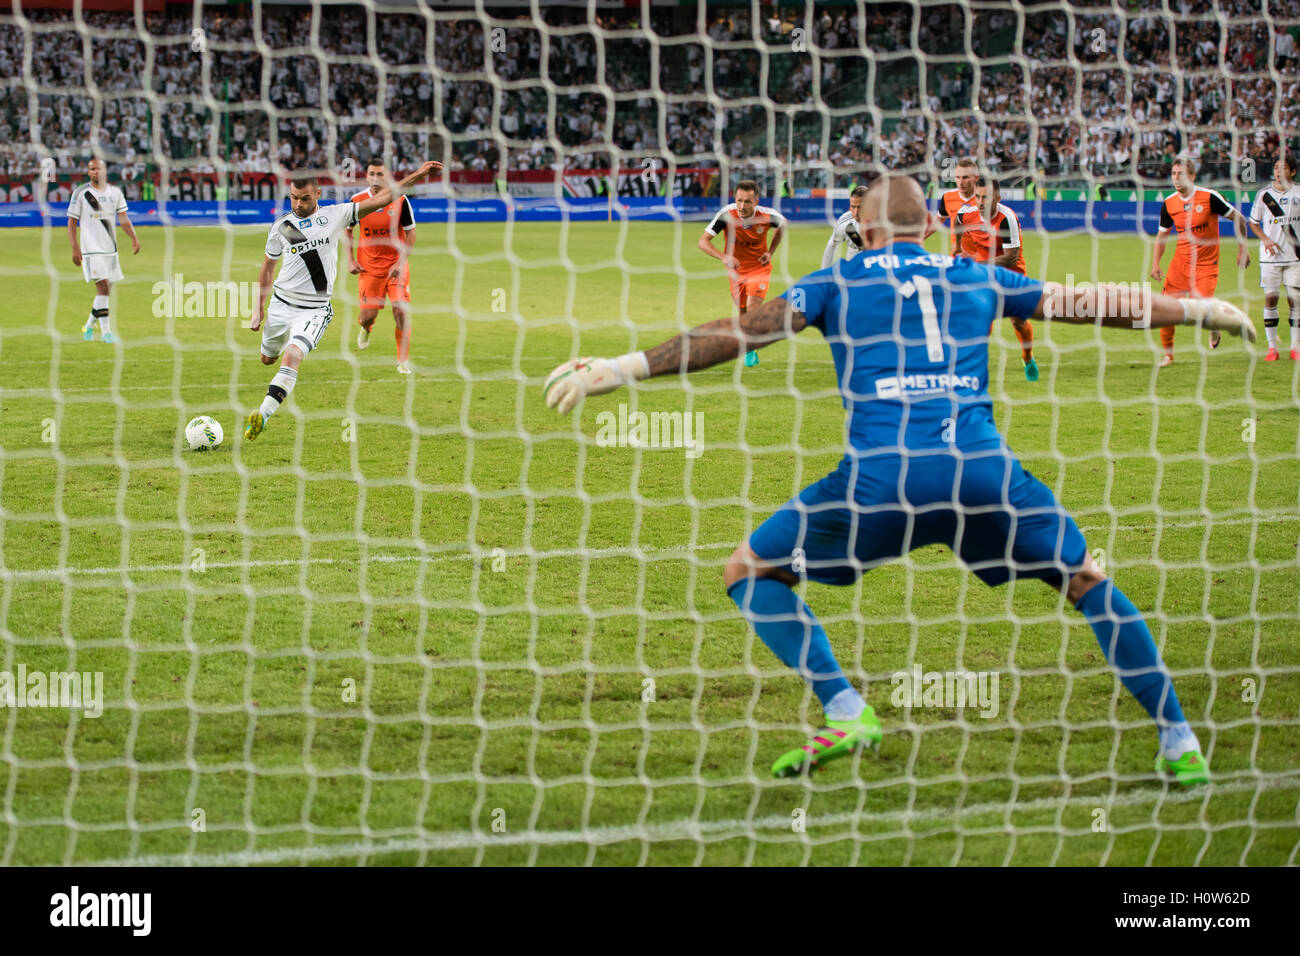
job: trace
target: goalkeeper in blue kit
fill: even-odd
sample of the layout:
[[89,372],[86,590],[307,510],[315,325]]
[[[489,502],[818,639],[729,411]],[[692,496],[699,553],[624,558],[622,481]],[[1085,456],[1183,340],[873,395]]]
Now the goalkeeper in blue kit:
[[985,583],[994,587],[1014,578],[1036,578],[1064,594],[1091,626],[1110,665],[1156,723],[1159,750],[1155,769],[1186,785],[1209,781],[1208,767],[1140,610],[1093,562],[1081,531],[1046,486],[1025,471],[996,428],[987,384],[990,323],[999,318],[1052,319],[1127,328],[1197,325],[1254,340],[1254,328],[1246,314],[1220,299],[1177,299],[1121,286],[1067,288],[966,259],[927,253],[920,243],[934,229],[919,185],[907,176],[885,175],[872,185],[857,214],[864,252],[804,277],[782,296],[738,317],[707,323],[645,352],[591,361],[548,381],[546,404],[565,414],[584,398],[651,376],[687,373],[728,361],[814,326],[829,343],[848,420],[848,448],[837,469],[779,508],[733,553],[723,572],[728,593],[762,640],[782,661],[810,682],[824,709],[825,727],[801,747],[783,754],[771,768],[775,776],[793,776],[880,742],[883,730],[872,709],[847,680],[813,611],[792,589],[803,578],[831,585],[851,585],[866,571],[934,543],[946,545]]

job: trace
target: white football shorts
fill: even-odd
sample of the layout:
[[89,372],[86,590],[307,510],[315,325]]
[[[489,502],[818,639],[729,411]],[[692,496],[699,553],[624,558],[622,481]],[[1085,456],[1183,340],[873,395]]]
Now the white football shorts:
[[117,253],[83,253],[82,258],[83,274],[86,282],[96,282],[102,280],[107,280],[111,282],[122,281],[124,277],[119,264],[119,257]]
[[261,350],[263,355],[272,358],[278,357],[289,344],[296,344],[306,355],[318,346],[332,318],[332,304],[314,308],[304,308],[292,305],[273,294],[269,303],[264,323]]
[[1283,284],[1289,289],[1300,289],[1300,263],[1261,263],[1260,268],[1261,272],[1260,287],[1268,294],[1278,294]]

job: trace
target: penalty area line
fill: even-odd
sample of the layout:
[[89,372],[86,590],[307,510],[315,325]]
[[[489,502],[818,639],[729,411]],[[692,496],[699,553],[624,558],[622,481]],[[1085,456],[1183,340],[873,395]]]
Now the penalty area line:
[[[604,845],[636,840],[659,842],[711,838],[713,842],[752,835],[759,831],[790,830],[791,817],[777,814],[748,820],[740,819],[696,821],[682,820],[640,825],[601,826],[578,830],[490,834],[463,831],[345,843],[209,854],[160,854],[76,864],[107,867],[196,865],[207,866],[238,866],[282,864],[427,851],[447,851],[502,846]],[[855,823],[912,824],[1014,813],[1053,811],[1071,807],[1098,807],[1108,810],[1154,803],[1175,804],[1198,803],[1220,795],[1300,788],[1300,779],[1281,778],[1273,780],[1240,780],[1188,790],[1140,789],[1119,794],[1040,798],[1017,803],[984,803],[961,808],[939,807],[926,809],[832,814],[806,817],[807,828],[847,826]]]
[[[342,558],[325,557],[269,560],[205,562],[204,571],[243,568],[297,567],[306,564],[326,565],[341,564],[429,562],[475,560],[489,560],[496,556],[490,550],[476,555],[468,552],[426,555],[382,555]],[[677,555],[685,561],[704,551],[734,549],[739,542],[716,542],[691,546],[660,547],[656,546],[624,547],[538,551],[505,551],[505,557],[544,560],[562,558],[636,558],[638,553],[665,556]],[[85,568],[78,567],[18,570],[0,568],[0,581],[58,580],[69,576],[116,576],[137,574],[180,573],[188,569],[194,574],[204,573],[193,569],[191,563]],[[1255,517],[1229,518],[1212,521],[1208,526],[1203,522],[1155,522],[1149,525],[1098,525],[1080,526],[1080,531],[1087,534],[1118,532],[1153,532],[1158,529],[1207,527],[1286,523],[1300,520],[1300,515],[1270,515]]]

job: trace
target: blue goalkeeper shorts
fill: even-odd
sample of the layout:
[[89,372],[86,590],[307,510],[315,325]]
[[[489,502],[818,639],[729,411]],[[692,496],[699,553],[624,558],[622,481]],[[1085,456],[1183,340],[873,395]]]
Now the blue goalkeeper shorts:
[[852,585],[865,570],[902,558],[912,550],[932,544],[946,545],[987,585],[998,586],[1013,578],[1038,578],[1060,589],[1083,565],[1088,550],[1083,535],[1052,492],[1003,447],[985,450],[910,456],[845,457],[839,468],[786,503],[750,535],[749,546],[765,561],[818,582],[834,585]]

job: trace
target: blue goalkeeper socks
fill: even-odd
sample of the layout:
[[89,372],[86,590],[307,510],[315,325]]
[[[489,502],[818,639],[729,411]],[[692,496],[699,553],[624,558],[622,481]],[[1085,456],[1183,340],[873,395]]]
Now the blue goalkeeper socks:
[[1172,683],[1141,613],[1128,598],[1109,578],[1091,589],[1076,605],[1094,631],[1108,662],[1119,671],[1122,683],[1156,721],[1160,731],[1162,748],[1175,749],[1190,733]]
[[[861,700],[842,673],[832,651],[826,633],[806,603],[786,584],[771,578],[746,578],[734,583],[728,590],[728,594],[765,644],[786,664],[810,682],[829,719],[854,719],[861,711]],[[831,706],[831,701],[844,691],[851,692]]]

